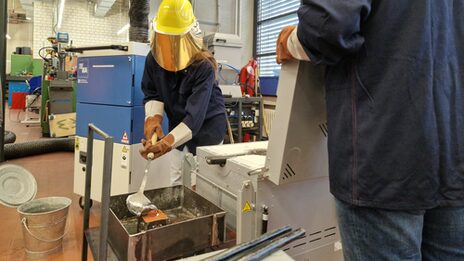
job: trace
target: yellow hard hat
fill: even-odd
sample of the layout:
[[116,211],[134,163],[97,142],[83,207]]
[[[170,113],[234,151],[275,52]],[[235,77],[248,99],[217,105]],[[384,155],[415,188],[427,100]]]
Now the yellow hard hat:
[[172,35],[182,35],[190,31],[196,20],[194,15],[192,6],[189,0],[163,0],[160,5],[157,15],[154,20],[154,28],[155,32],[163,34]]

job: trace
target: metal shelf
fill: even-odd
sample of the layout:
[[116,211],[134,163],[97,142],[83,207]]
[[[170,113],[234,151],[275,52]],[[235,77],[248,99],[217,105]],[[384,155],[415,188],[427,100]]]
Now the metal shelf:
[[[233,132],[233,136],[237,138],[236,142],[242,142],[244,132],[249,132],[257,136],[257,140],[262,140],[263,116],[263,101],[261,97],[241,97],[237,98],[225,98],[226,108],[232,110],[236,112],[235,116],[227,115],[231,125],[231,131]],[[242,120],[241,115],[244,110],[250,110],[251,107],[256,107],[259,111],[259,119],[255,127],[241,127]]]

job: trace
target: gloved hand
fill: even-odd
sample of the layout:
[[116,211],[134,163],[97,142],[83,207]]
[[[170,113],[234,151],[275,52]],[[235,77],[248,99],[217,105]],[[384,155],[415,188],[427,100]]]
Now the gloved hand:
[[277,43],[276,50],[277,57],[276,60],[278,64],[281,64],[290,60],[294,59],[294,58],[290,52],[289,52],[287,43],[289,38],[296,26],[287,26],[283,28],[278,37]]
[[145,121],[144,128],[144,132],[145,138],[150,141],[152,136],[155,132],[160,140],[161,139],[165,136],[164,135],[162,128],[162,122],[163,118],[162,116],[157,114],[157,115],[152,116],[148,117]]
[[143,158],[147,159],[147,157],[149,153],[153,153],[154,155],[154,159],[158,158],[172,150],[172,146],[173,146],[175,140],[173,134],[169,134],[154,144],[149,140],[147,141],[142,141],[142,143],[144,147],[140,152]]

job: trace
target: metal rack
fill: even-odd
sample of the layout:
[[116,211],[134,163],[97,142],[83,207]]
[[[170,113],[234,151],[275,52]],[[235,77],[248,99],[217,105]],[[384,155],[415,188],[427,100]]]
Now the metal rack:
[[[91,123],[88,127],[87,154],[86,163],[85,192],[84,200],[83,235],[83,240],[81,260],[87,261],[88,246],[90,246],[93,256],[96,261],[113,260],[117,261],[118,259],[112,250],[108,245],[107,241],[108,237],[108,226],[111,185],[111,179],[113,152],[113,137],[104,132]],[[90,198],[92,174],[93,154],[93,148],[94,134],[96,133],[104,138],[104,150],[103,173],[101,207],[100,228],[89,228],[90,212]]]
[[[241,97],[239,98],[225,98],[225,102],[226,110],[229,121],[231,125],[231,129],[235,140],[239,143],[243,142],[243,137],[244,133],[248,133],[252,134],[256,137],[256,141],[262,140],[263,119],[262,102],[262,98],[258,97]],[[257,116],[257,121],[253,119],[253,127],[244,127],[244,121],[243,116],[251,117],[252,107],[256,107],[255,111],[259,111],[258,115],[254,115],[255,117]]]

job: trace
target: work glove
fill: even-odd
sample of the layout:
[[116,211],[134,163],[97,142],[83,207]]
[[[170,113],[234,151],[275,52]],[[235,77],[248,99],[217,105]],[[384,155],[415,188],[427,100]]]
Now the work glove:
[[152,116],[148,117],[145,121],[144,128],[144,134],[146,139],[149,141],[155,132],[160,140],[164,137],[162,126],[163,117],[162,116],[157,114],[157,115]]
[[174,142],[174,136],[171,134],[169,134],[154,144],[153,145],[151,140],[143,140],[142,143],[144,147],[140,152],[143,158],[148,159],[148,155],[149,153],[153,153],[154,155],[153,159],[159,158],[160,157],[172,150]]
[[290,60],[294,59],[294,58],[288,49],[288,45],[287,45],[289,37],[296,28],[296,26],[285,26],[281,31],[278,37],[276,48],[276,53],[277,55],[276,60],[278,64],[281,64]]

